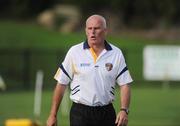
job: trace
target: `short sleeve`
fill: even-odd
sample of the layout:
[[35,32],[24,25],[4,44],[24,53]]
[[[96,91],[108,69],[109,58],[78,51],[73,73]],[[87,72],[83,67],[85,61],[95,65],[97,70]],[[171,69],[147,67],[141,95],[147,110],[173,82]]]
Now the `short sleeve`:
[[117,74],[116,81],[118,84],[119,85],[121,86],[122,85],[131,83],[133,81],[127,66],[125,60],[124,56],[123,56],[122,52],[120,52],[119,59],[118,76]]
[[54,79],[58,81],[58,83],[66,85],[69,84],[72,79],[73,75],[73,70],[72,55],[72,50],[70,49],[67,53],[64,60],[59,66],[59,67],[54,77]]

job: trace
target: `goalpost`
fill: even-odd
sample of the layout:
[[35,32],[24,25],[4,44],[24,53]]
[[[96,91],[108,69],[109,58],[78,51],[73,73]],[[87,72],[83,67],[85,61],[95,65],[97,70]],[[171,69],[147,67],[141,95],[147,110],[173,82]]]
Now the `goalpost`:
[[41,112],[41,106],[42,92],[43,80],[44,74],[42,70],[38,70],[36,74],[35,90],[34,101],[34,115],[37,120],[39,119]]
[[36,74],[35,88],[34,103],[34,110],[35,122],[30,119],[21,118],[19,119],[7,119],[5,122],[5,126],[28,126],[41,125],[40,120],[39,122],[39,118],[41,113],[41,105],[42,93],[43,79],[44,75],[42,70],[38,70]]

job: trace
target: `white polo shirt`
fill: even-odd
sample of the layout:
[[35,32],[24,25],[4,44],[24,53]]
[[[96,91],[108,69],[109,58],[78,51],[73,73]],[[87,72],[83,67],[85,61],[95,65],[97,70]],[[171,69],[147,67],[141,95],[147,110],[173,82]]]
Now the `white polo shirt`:
[[98,57],[97,57],[92,48],[90,48],[87,41],[85,41],[70,48],[63,62],[59,67],[54,77],[60,84],[67,85],[70,83],[70,87],[71,91],[70,97],[73,102],[79,103],[91,106],[101,106],[106,105],[110,103],[114,100],[114,95],[115,85],[116,83],[121,86],[121,85],[128,84],[133,81],[132,80],[132,79],[129,72],[123,55],[120,49],[111,44],[110,44],[105,41],[105,48]]

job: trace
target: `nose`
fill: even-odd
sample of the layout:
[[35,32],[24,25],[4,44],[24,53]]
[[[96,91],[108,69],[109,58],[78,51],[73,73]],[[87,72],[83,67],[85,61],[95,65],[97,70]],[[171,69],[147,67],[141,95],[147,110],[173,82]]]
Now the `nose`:
[[92,29],[91,33],[94,34],[95,34],[95,29]]

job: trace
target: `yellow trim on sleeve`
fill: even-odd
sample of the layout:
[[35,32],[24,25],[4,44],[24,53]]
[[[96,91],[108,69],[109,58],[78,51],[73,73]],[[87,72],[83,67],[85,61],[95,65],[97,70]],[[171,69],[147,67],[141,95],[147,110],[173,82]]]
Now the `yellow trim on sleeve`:
[[55,78],[56,78],[60,75],[61,69],[59,67],[54,77]]
[[74,74],[78,74],[78,71],[74,63],[73,64],[73,70]]
[[96,63],[97,57],[96,53],[94,52],[93,48],[90,48],[90,51],[93,57],[94,61],[94,63]]

